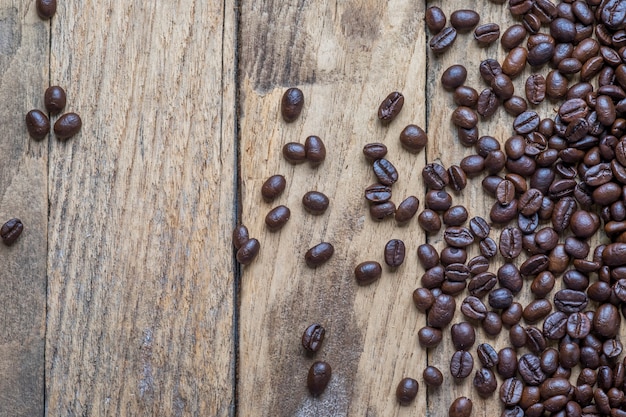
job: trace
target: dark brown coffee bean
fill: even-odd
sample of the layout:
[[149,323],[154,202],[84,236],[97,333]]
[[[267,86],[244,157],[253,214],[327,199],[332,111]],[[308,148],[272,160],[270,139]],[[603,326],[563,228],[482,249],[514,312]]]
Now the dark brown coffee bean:
[[468,217],[468,213],[465,207],[461,206],[453,206],[444,212],[443,217],[443,221],[445,225],[450,226],[460,226],[465,223]]
[[36,6],[37,12],[40,18],[46,20],[51,19],[56,12],[57,6],[57,0],[36,0]]
[[496,369],[498,373],[501,377],[505,379],[513,377],[517,371],[518,364],[516,351],[509,347],[505,347],[498,352],[498,361]]
[[488,368],[492,368],[496,366],[499,361],[497,352],[489,343],[483,343],[477,346],[477,355],[480,361],[484,367]]
[[497,185],[496,192],[496,199],[500,204],[504,205],[508,205],[514,200],[515,196],[515,189],[513,183],[507,180],[504,180]]
[[478,93],[474,88],[467,86],[463,85],[456,88],[454,92],[454,102],[459,106],[464,106],[472,108],[476,106],[479,98]]
[[443,212],[447,210],[451,207],[452,201],[450,194],[443,190],[431,190],[426,193],[425,202],[426,207],[435,211],[439,212]]
[[506,406],[513,406],[519,403],[521,399],[524,386],[523,385],[522,381],[514,377],[511,377],[504,380],[500,388],[500,399],[502,403]]
[[363,153],[367,159],[373,162],[378,159],[385,157],[387,153],[387,148],[385,144],[379,143],[370,143],[365,145],[363,149]]
[[601,305],[596,309],[593,320],[593,329],[598,335],[609,338],[613,338],[618,334],[621,322],[621,317],[616,307],[611,304],[606,303]]
[[519,228],[510,226],[503,229],[500,236],[499,246],[500,252],[505,259],[513,259],[517,257],[521,253],[522,247],[522,234]]
[[453,27],[460,33],[468,32],[472,29],[479,23],[480,19],[480,15],[476,11],[468,9],[461,10],[457,10],[452,13],[450,17],[450,22]]
[[502,311],[501,318],[503,323],[507,326],[513,326],[519,323],[522,317],[523,310],[521,305],[517,302],[513,302],[508,308]]
[[526,306],[523,313],[523,317],[526,322],[530,324],[536,323],[546,317],[550,313],[552,309],[552,305],[548,300],[542,299],[537,299],[539,300],[534,300]]
[[392,92],[383,100],[379,107],[378,112],[378,117],[382,124],[388,124],[394,119],[395,119],[402,109],[404,102],[404,96],[399,92]]
[[381,184],[389,186],[393,185],[398,179],[398,173],[396,169],[393,164],[386,159],[382,158],[377,160],[373,163],[373,169],[376,176]]
[[482,156],[478,155],[470,155],[463,158],[460,163],[460,167],[465,173],[469,177],[474,177],[484,172],[485,166],[485,160]]
[[546,91],[546,81],[544,77],[540,74],[531,74],[527,79],[525,85],[525,93],[527,98],[530,103],[537,105],[541,103],[545,99]]
[[490,272],[482,272],[473,277],[470,281],[467,287],[470,295],[477,297],[482,297],[489,293],[494,287],[497,282],[496,276]]
[[424,381],[428,386],[433,387],[437,387],[442,385],[443,381],[443,375],[439,369],[434,366],[427,366],[423,372],[423,377]]
[[300,89],[296,88],[288,88],[284,93],[281,100],[281,113],[283,118],[286,122],[290,123],[296,120],[299,116],[303,108],[305,102],[303,93]]
[[309,267],[314,268],[323,264],[328,261],[332,257],[334,253],[334,249],[333,245],[327,242],[321,242],[321,243],[311,248],[306,252],[305,257],[305,262]]
[[304,332],[301,339],[301,343],[304,349],[310,352],[317,352],[320,348],[324,339],[325,335],[325,329],[322,325],[315,323],[307,327]]
[[544,271],[536,275],[531,285],[531,291],[536,297],[541,298],[546,296],[554,287],[555,283],[555,279],[553,274],[548,271]]
[[448,168],[449,184],[452,189],[457,192],[462,190],[466,187],[467,181],[467,177],[464,171],[457,165],[453,165]]
[[556,311],[548,315],[544,321],[543,326],[543,333],[547,339],[554,340],[558,340],[565,336],[567,329],[567,323],[568,315],[560,311]]
[[233,230],[232,237],[233,245],[237,250],[241,248],[245,242],[249,241],[249,233],[247,227],[244,225],[239,225]]
[[567,289],[563,289],[554,294],[554,304],[556,309],[565,313],[570,314],[578,312],[583,310],[587,306],[588,300],[587,296],[584,292]]
[[289,208],[283,205],[279,205],[268,212],[265,218],[265,223],[269,230],[273,232],[279,230],[286,224],[290,217],[290,212]]
[[450,372],[453,377],[457,380],[466,378],[470,375],[473,369],[473,358],[470,352],[461,350],[457,350],[453,355],[450,361]]
[[430,326],[437,328],[442,328],[449,324],[452,320],[456,309],[456,303],[454,298],[446,294],[442,294],[436,298],[434,303],[427,316],[427,321]]
[[400,266],[403,262],[405,257],[405,246],[403,241],[398,239],[393,239],[388,241],[385,247],[384,254],[385,262],[388,266],[392,267],[396,267]]
[[517,213],[517,200],[513,200],[510,204],[506,205],[502,205],[496,202],[492,207],[490,211],[490,219],[492,223],[498,224],[502,225],[510,222],[516,217]]
[[475,28],[474,33],[474,37],[478,44],[483,47],[488,46],[493,43],[497,41],[500,36],[500,28],[498,24],[492,23],[488,23],[479,26]]
[[305,209],[310,213],[316,215],[320,215],[325,212],[329,205],[329,201],[328,197],[324,194],[320,192],[314,191],[310,191],[305,194],[302,199],[302,203]]
[[483,302],[479,298],[472,296],[467,296],[463,301],[461,307],[461,311],[463,315],[470,319],[481,321],[486,317],[487,309]]
[[451,118],[453,123],[457,126],[463,128],[469,129],[475,127],[478,122],[478,118],[475,112],[471,109],[463,106],[458,106],[453,112]]
[[448,227],[444,233],[444,239],[448,245],[455,247],[463,248],[469,246],[474,241],[474,237],[470,231],[470,230],[464,227]]
[[513,96],[514,92],[514,86],[509,76],[503,73],[496,75],[490,84],[492,89],[495,94],[500,100],[505,101],[509,99]]
[[527,49],[521,46],[519,46],[510,50],[504,60],[502,66],[502,72],[508,76],[513,79],[520,75],[525,68],[527,59],[528,53]]
[[506,309],[512,304],[513,300],[513,295],[509,289],[505,288],[497,288],[499,289],[492,290],[489,294],[489,305],[494,309]]
[[66,94],[63,88],[59,86],[51,86],[46,89],[44,96],[44,104],[48,112],[53,115],[57,114],[62,111],[66,104]]
[[527,336],[524,328],[518,324],[511,326],[509,333],[509,339],[510,343],[514,348],[518,349],[526,345],[527,340]]
[[535,130],[539,126],[540,118],[536,112],[532,111],[528,111],[519,115],[515,120],[513,126],[516,132],[516,133],[524,135],[529,133]]
[[403,378],[399,383],[396,390],[396,397],[400,404],[404,406],[408,405],[414,400],[417,395],[419,386],[418,382],[414,379],[410,378]]
[[494,92],[491,88],[487,88],[482,91],[478,97],[476,105],[476,110],[478,114],[485,118],[491,117],[497,110],[500,104],[498,98]]
[[457,35],[457,31],[452,27],[446,27],[432,37],[429,43],[429,47],[434,54],[441,54],[448,50],[454,43],[456,39]]
[[489,225],[482,217],[476,216],[470,220],[470,229],[471,231],[477,239],[484,239],[488,237],[491,229]]
[[357,284],[362,285],[369,285],[374,282],[378,280],[382,274],[382,267],[378,262],[374,261],[367,261],[363,262],[356,266],[354,272]]
[[426,165],[425,165],[422,171],[422,176],[424,180],[425,185],[430,189],[437,190],[442,190],[449,182],[449,177],[448,173],[445,168],[441,165],[436,163],[431,163]]
[[445,280],[445,268],[441,265],[437,265],[429,269],[422,275],[421,279],[421,283],[423,287],[427,288],[436,292],[437,293],[441,290],[441,286]]
[[591,320],[583,313],[572,313],[568,318],[567,325],[567,333],[570,337],[575,338],[583,339],[589,334],[591,330],[592,324]]
[[498,251],[498,247],[494,240],[488,237],[487,238],[480,241],[479,245],[481,254],[487,258],[492,258],[496,255]]
[[441,220],[436,212],[430,209],[425,209],[419,214],[418,219],[419,224],[426,232],[431,233],[435,233],[441,229]]
[[17,218],[13,218],[4,223],[0,229],[0,237],[5,245],[9,246],[15,243],[23,231],[23,224],[21,220]]
[[527,61],[530,66],[534,67],[538,67],[543,65],[549,62],[553,55],[555,51],[555,47],[552,43],[546,42],[542,42],[530,49],[527,56]]
[[569,226],[572,214],[576,209],[576,203],[574,199],[570,197],[564,197],[556,203],[551,218],[554,230],[560,233],[564,231]]
[[385,185],[376,183],[369,186],[365,189],[364,195],[366,200],[372,203],[381,203],[386,202],[390,200],[392,195],[391,188]]
[[247,265],[251,263],[258,254],[260,248],[260,244],[258,240],[254,238],[251,238],[244,242],[238,250],[236,254],[236,258],[239,263],[243,265]]
[[541,368],[541,360],[536,355],[532,354],[525,354],[520,357],[518,364],[518,371],[523,380],[526,384],[535,386],[540,384],[545,381],[547,377]]
[[455,64],[445,69],[441,77],[441,83],[444,88],[448,90],[453,90],[465,83],[467,76],[467,70],[463,65]]
[[470,398],[464,397],[457,397],[452,403],[449,408],[448,413],[448,417],[470,417],[472,413],[473,404]]
[[572,75],[578,73],[582,68],[582,63],[574,58],[566,58],[561,60],[558,66],[558,71],[565,75]]
[[566,77],[556,70],[551,70],[548,74],[546,78],[546,94],[550,99],[557,100],[563,99],[567,95],[568,87],[568,81]]
[[406,126],[400,134],[399,139],[403,147],[407,150],[412,153],[417,153],[421,151],[426,145],[428,140],[427,135],[422,128],[416,125],[411,124]]
[[509,290],[513,293],[516,294],[520,292],[522,288],[523,284],[522,278],[518,269],[514,264],[510,263],[505,263],[499,268],[497,273],[498,281],[501,287]]
[[286,180],[284,176],[280,175],[273,175],[266,180],[263,184],[261,188],[261,193],[265,201],[270,202],[282,194],[286,186]]
[[396,210],[395,214],[395,218],[398,223],[404,223],[408,221],[413,218],[417,211],[419,207],[419,200],[414,196],[409,196],[399,204]]
[[447,21],[446,16],[442,10],[442,9],[436,6],[431,6],[426,9],[425,14],[425,21],[428,28],[432,35],[439,33],[445,26]]
[[312,396],[316,397],[322,394],[330,381],[332,375],[332,371],[331,367],[328,363],[321,361],[317,361],[313,363],[309,370],[307,378],[307,386]]
[[322,140],[317,136],[308,136],[305,141],[305,151],[306,159],[314,166],[321,164],[324,160],[326,156],[326,149],[324,144]]
[[28,112],[25,118],[26,125],[28,133],[33,139],[38,140],[42,140],[49,134],[50,130],[50,122],[48,118],[44,113],[39,110],[35,109]]
[[421,328],[418,332],[418,340],[420,345],[424,348],[432,348],[438,346],[442,339],[442,333],[440,329],[432,327],[427,326]]
[[479,68],[481,76],[486,83],[489,85],[495,76],[502,73],[502,68],[497,60],[493,59],[487,59],[480,62]]
[[504,102],[504,107],[507,112],[511,115],[515,117],[524,112],[527,111],[528,107],[527,103],[525,99],[519,96],[514,95],[511,98]]
[[294,142],[289,142],[283,146],[282,152],[284,157],[288,162],[292,164],[296,164],[303,163],[306,159],[306,151],[304,145],[300,143]]
[[482,368],[479,370],[477,370],[473,380],[474,387],[481,397],[488,397],[496,391],[497,387],[497,380],[494,373],[490,369],[486,368]]
[[451,339],[454,346],[457,351],[467,350],[472,347],[475,341],[475,334],[474,327],[470,324],[466,322],[460,322],[452,325],[450,330],[451,334]]
[[426,288],[417,288],[412,295],[413,301],[416,307],[420,312],[424,313],[431,308],[434,302],[435,298],[430,290]]
[[583,239],[589,238],[594,235],[600,226],[600,221],[599,216],[595,213],[582,210],[577,210],[571,215],[570,228],[576,237]]

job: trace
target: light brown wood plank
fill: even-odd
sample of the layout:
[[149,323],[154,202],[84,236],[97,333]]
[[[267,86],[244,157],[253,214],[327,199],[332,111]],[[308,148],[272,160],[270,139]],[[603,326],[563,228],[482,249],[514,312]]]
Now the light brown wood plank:
[[[421,171],[426,154],[412,155],[399,147],[399,132],[409,123],[425,124],[425,48],[423,26],[423,5],[400,1],[380,2],[365,0],[340,2],[243,2],[241,25],[241,147],[242,221],[261,242],[261,252],[253,264],[243,268],[241,290],[239,404],[239,415],[319,416],[323,415],[380,416],[415,415],[426,408],[425,390],[410,407],[401,408],[394,397],[397,384],[405,375],[421,380],[421,372],[426,363],[425,352],[417,347],[416,333],[425,322],[412,305],[411,294],[418,284],[420,272],[415,253],[424,236],[415,219],[405,227],[397,227],[393,218],[377,224],[370,217],[362,190],[376,180],[370,165],[361,154],[365,143],[384,142],[389,148],[388,158],[400,171],[400,180],[393,187],[393,200],[398,204],[409,195],[422,193]],[[308,135],[319,135],[327,146],[327,158],[319,168],[291,165],[282,158],[281,147],[289,141],[303,142]],[[279,103],[285,88],[299,86],[307,97],[304,111],[298,121],[287,125],[280,116]],[[307,370],[315,360],[326,360],[333,368],[333,377],[325,393],[317,399],[310,396],[306,387]],[[382,127],[375,116],[380,102],[395,89],[406,95],[404,110],[389,127]],[[307,357],[299,342],[303,331],[312,322],[319,322],[327,328],[326,341],[314,357]],[[364,260],[377,260],[385,267],[382,279],[368,287],[357,287],[353,274],[354,267]],[[390,238],[403,238],[407,247],[407,261],[395,272],[390,272],[383,261],[383,247]],[[304,252],[322,240],[335,245],[335,255],[328,263],[314,270],[304,265]],[[303,211],[301,197],[308,190],[323,191],[332,201],[326,214],[314,217]],[[287,180],[286,192],[271,204],[263,202],[260,192],[261,183],[272,174],[283,174]],[[291,219],[281,231],[271,234],[264,225],[265,213],[280,203],[291,208]]]
[[0,416],[29,416],[44,415],[44,359],[46,287],[47,191],[47,166],[48,156],[47,139],[37,143],[29,138],[23,118],[33,108],[43,109],[43,95],[48,83],[49,57],[49,23],[38,18],[33,2],[2,1],[0,5],[0,89],[4,104],[0,110],[0,123],[3,127],[3,134],[0,140],[0,225],[12,218],[20,218],[24,225],[24,231],[16,243],[9,247],[0,243],[0,314],[1,320],[0,335]]
[[115,416],[138,415],[198,416],[229,416],[234,400],[233,284],[232,251],[227,238],[233,226],[235,145],[234,138],[234,50],[235,22],[233,6],[216,1],[181,0],[164,2],[61,1],[52,28],[52,82],[65,87],[69,98],[66,110],[79,113],[84,123],[80,134],[64,143],[52,138],[49,183],[50,193],[48,333],[46,355],[47,410],[50,415],[68,416],[81,415]]
[[[453,64],[463,64],[467,69],[468,75],[466,84],[480,92],[489,86],[482,80],[479,71],[480,62],[491,57],[502,63],[507,53],[498,42],[486,48],[479,47],[473,36],[473,32],[458,34],[456,41],[450,50],[438,57],[429,52],[428,89],[428,104],[429,136],[442,139],[429,141],[428,162],[440,162],[446,167],[457,164],[466,156],[476,154],[475,147],[465,147],[458,141],[456,128],[450,120],[451,115],[456,106],[453,100],[453,94],[443,89],[440,81],[443,71]],[[475,373],[481,366],[476,353],[476,347],[481,343],[489,343],[498,350],[510,345],[508,327],[504,326],[502,332],[496,337],[487,335],[482,328],[477,329],[476,342],[471,350],[474,360],[474,372],[465,380],[455,382],[450,373],[449,364],[455,349],[450,338],[450,326],[446,327],[442,344],[429,352],[428,363],[439,367],[444,375],[444,387],[429,397],[429,408],[435,416],[447,415],[449,407],[456,397],[465,396],[473,400],[473,416],[493,416],[501,414],[502,408],[497,392],[487,399],[482,399],[473,387],[472,383]],[[480,215],[491,224],[489,213],[495,200],[484,192],[481,185],[484,174],[469,180],[466,188],[459,194],[452,193],[454,205],[463,205],[468,208],[469,218]],[[488,135],[498,139],[503,147],[506,140],[515,133],[512,127],[514,119],[501,105],[493,116],[486,119],[479,116],[478,128],[480,136]],[[480,23],[499,23],[502,33],[511,25],[518,22],[512,18],[506,5],[496,5],[490,2],[480,2],[473,7],[481,16]],[[524,83],[532,72],[529,66],[514,80],[515,94],[525,98]],[[534,298],[530,291],[531,279],[526,279],[522,291],[513,298],[525,307]],[[554,104],[547,100],[539,106],[529,105],[529,110],[535,110],[543,117],[554,117]],[[441,7],[449,21],[451,13],[463,7],[454,3],[434,1],[427,4]],[[466,291],[456,297],[457,311],[451,324],[467,320],[459,310],[463,298],[468,295]],[[441,229],[440,233],[429,237],[429,241],[440,251],[446,246]],[[505,259],[498,253],[491,261],[490,271],[496,274]],[[502,226],[492,225],[490,237],[498,243]],[[468,260],[480,253],[477,243],[468,249]],[[519,266],[527,258],[524,252],[514,263]],[[537,71],[546,76],[550,69],[546,66]],[[542,222],[539,227],[551,226],[549,222]],[[528,352],[525,348],[517,353],[521,355]],[[488,307],[488,299],[484,296],[483,301]],[[496,373],[499,387],[502,380]],[[503,176],[508,172],[504,169],[499,175]],[[520,324],[527,327],[523,319]],[[517,225],[516,220],[509,225]]]

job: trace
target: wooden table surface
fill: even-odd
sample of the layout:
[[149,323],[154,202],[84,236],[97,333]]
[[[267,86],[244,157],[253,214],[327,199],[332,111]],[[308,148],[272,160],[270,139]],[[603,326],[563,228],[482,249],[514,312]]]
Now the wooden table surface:
[[[460,145],[450,120],[453,98],[438,83],[443,70],[453,63],[464,63],[469,73],[467,84],[482,90],[477,64],[487,57],[504,58],[500,44],[479,49],[471,34],[461,34],[450,52],[436,58],[429,50],[423,10],[437,4],[447,13],[470,5],[482,14],[481,21],[511,25],[508,7],[487,2],[376,0],[316,1],[258,1],[172,0],[164,1],[60,0],[55,18],[45,22],[36,15],[35,1],[0,0],[0,83],[4,105],[0,109],[0,221],[19,216],[26,231],[12,247],[0,246],[0,416],[445,416],[452,399],[465,394],[474,400],[474,416],[500,415],[498,396],[480,400],[468,380],[454,384],[447,368],[453,348],[447,331],[440,347],[426,351],[417,342],[417,330],[426,324],[411,302],[423,272],[415,253],[421,242],[444,248],[441,233],[426,236],[414,219],[401,228],[392,220],[373,222],[362,192],[375,178],[361,151],[367,142],[384,142],[401,177],[392,190],[397,204],[408,195],[425,196],[421,170],[426,162],[439,161],[447,167],[474,151]],[[79,135],[62,143],[53,136],[37,143],[28,137],[23,117],[31,108],[43,109],[43,94],[48,85],[61,85],[69,95],[66,110],[80,113],[84,124]],[[355,285],[353,266],[365,260],[383,261],[383,245],[393,237],[405,241],[408,259],[395,272],[385,268],[380,280],[367,288]],[[303,140],[309,135],[319,135],[329,152],[322,166],[290,165],[280,154],[284,143]],[[230,231],[241,221],[262,244],[255,263],[240,268],[235,261]],[[331,363],[334,375],[325,393],[317,399],[308,395],[305,382],[309,366],[317,359]],[[473,215],[487,216],[494,199],[484,195],[476,177],[463,192],[453,195],[455,204],[465,204]],[[307,100],[301,118],[289,125],[280,118],[280,98],[287,87],[301,87]],[[400,116],[386,128],[375,118],[378,105],[389,92],[398,90],[407,98]],[[411,122],[428,130],[429,146],[417,155],[401,149],[398,133]],[[315,321],[328,329],[323,348],[313,357],[305,355],[299,342],[303,329]],[[330,262],[314,270],[304,264],[304,252],[321,241],[333,242],[336,251]],[[503,142],[511,135],[512,117],[501,109],[479,129]],[[323,216],[312,216],[303,210],[300,200],[308,190],[320,190],[330,197],[330,208]],[[287,177],[287,191],[271,205],[262,200],[259,186],[273,173]],[[291,207],[291,219],[280,232],[270,233],[264,225],[265,214],[278,203]],[[396,384],[407,375],[421,383],[416,402],[401,408],[395,398]],[[444,371],[444,387],[427,390],[421,376],[428,363]],[[494,339],[479,331],[478,339],[502,348],[508,341],[506,330]],[[554,116],[553,102],[535,108],[543,116]],[[525,306],[530,299],[527,281],[517,300]],[[524,75],[514,82],[519,95]],[[493,271],[503,262],[499,255],[492,264]],[[458,310],[454,321],[464,320]]]

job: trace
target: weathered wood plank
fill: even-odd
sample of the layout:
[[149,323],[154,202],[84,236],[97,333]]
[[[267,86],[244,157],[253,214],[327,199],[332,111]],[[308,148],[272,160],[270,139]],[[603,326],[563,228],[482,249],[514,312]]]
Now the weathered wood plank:
[[231,414],[234,401],[233,276],[231,249],[227,239],[232,229],[235,175],[234,121],[235,107],[234,70],[235,22],[233,6],[220,1],[181,0],[164,2],[62,1],[53,23],[51,81],[66,88],[68,99],[66,110],[78,112],[84,121],[80,134],[66,142],[50,140],[50,192],[48,333],[46,353],[47,410],[50,415],[69,416],[79,415],[118,416],[134,415],[213,416]]
[[[401,1],[379,2],[366,0],[339,2],[242,2],[240,66],[241,74],[241,145],[242,221],[261,242],[261,252],[255,262],[243,269],[241,298],[239,414],[313,416],[327,415],[382,416],[409,415],[426,408],[425,393],[409,407],[402,409],[395,399],[395,387],[405,375],[420,379],[427,356],[417,345],[416,332],[425,323],[412,306],[411,293],[418,286],[420,272],[414,251],[425,238],[415,219],[405,227],[397,227],[393,218],[377,224],[370,218],[362,190],[375,181],[371,166],[362,155],[362,148],[368,142],[384,142],[389,148],[388,157],[400,172],[400,179],[392,189],[396,205],[409,195],[423,192],[421,173],[426,154],[413,155],[401,149],[398,138],[401,130],[409,123],[425,125],[425,47],[423,27],[423,5]],[[308,135],[318,135],[326,142],[327,160],[317,168],[290,165],[281,156],[282,145],[291,141],[303,142]],[[325,393],[317,399],[310,396],[306,387],[307,370],[316,359],[330,362],[334,375]],[[287,87],[300,86],[307,100],[300,120],[286,125],[279,113],[280,98]],[[389,92],[399,90],[407,97],[402,114],[388,127],[381,126],[376,117],[378,106]],[[327,339],[314,357],[307,356],[299,343],[303,331],[312,322],[319,322],[327,328]],[[370,287],[357,287],[353,274],[354,267],[364,260],[376,260],[385,266],[382,278]],[[407,245],[407,261],[394,273],[383,262],[383,247],[390,238],[401,238]],[[304,264],[304,253],[322,240],[335,245],[335,256],[326,264],[314,270]],[[329,209],[323,216],[313,216],[302,210],[301,197],[309,190],[323,191],[331,200]],[[282,196],[270,204],[263,201],[259,190],[264,180],[272,174],[284,174],[288,187]],[[271,234],[264,225],[265,213],[280,203],[291,208],[291,219],[281,231]]]
[[0,89],[5,104],[0,108],[0,123],[4,129],[0,142],[0,225],[14,217],[20,218],[24,224],[24,231],[16,243],[9,247],[0,243],[0,315],[2,319],[0,329],[0,402],[0,416],[27,416],[44,415],[44,359],[46,286],[47,192],[47,168],[48,154],[47,139],[41,142],[31,140],[26,130],[24,116],[33,108],[43,109],[43,95],[48,83],[49,57],[49,23],[38,18],[33,2],[1,1],[0,6]]

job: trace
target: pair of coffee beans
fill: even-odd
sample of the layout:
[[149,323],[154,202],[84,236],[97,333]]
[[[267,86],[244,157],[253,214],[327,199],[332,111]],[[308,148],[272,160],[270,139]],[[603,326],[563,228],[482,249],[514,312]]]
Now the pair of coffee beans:
[[[25,121],[28,133],[35,140],[42,140],[50,133],[50,121],[47,115],[38,109],[33,109],[26,114]],[[54,124],[53,131],[58,139],[65,140],[70,138],[78,133],[82,126],[82,121],[79,115],[72,112],[61,115]],[[66,93],[60,86],[51,86],[44,92],[44,104],[46,109],[51,115],[55,115],[61,112],[64,108],[66,104]]]
[[236,258],[239,263],[244,265],[248,265],[255,259],[259,252],[260,248],[260,242],[255,238],[250,238],[248,230],[245,225],[239,225],[234,229],[232,237],[233,244],[236,250],[237,248]]
[[[321,361],[315,361],[310,368],[307,377],[307,387],[312,396],[318,396],[322,394],[326,388],[332,376],[332,368],[327,362]],[[314,354],[320,349],[326,333],[325,329],[321,324],[314,323],[307,327],[303,333],[301,340],[301,344],[308,354]]]

